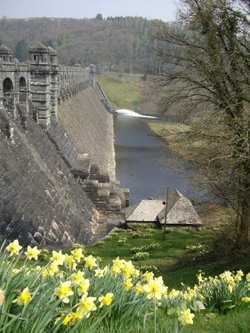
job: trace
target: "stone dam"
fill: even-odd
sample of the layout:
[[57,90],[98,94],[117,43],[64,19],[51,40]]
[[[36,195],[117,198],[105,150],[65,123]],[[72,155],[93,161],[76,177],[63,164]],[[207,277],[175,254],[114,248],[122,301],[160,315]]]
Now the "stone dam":
[[120,212],[128,203],[128,190],[120,187],[116,180],[113,123],[113,119],[108,102],[99,85],[94,82],[93,67],[86,69],[79,66],[68,66],[58,65],[56,50],[37,42],[29,48],[29,60],[22,64],[13,58],[12,51],[6,46],[0,46],[0,241],[18,239],[24,245],[34,245],[54,247],[66,247],[76,243],[90,244],[99,237],[104,236],[113,225],[104,222],[104,216],[112,216],[113,220],[120,219]]

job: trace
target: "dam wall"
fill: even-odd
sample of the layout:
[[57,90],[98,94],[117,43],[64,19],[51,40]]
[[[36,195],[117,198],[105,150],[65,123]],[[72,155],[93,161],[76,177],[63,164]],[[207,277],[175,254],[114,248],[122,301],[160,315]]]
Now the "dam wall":
[[17,121],[11,120],[14,131],[11,140],[5,134],[5,112],[1,109],[0,155],[0,234],[1,240],[18,238],[23,245],[28,244],[44,246],[66,246],[75,242],[90,243],[92,238],[91,223],[93,215],[93,205],[72,174],[52,142],[43,130],[32,118],[28,118],[28,129],[26,133]]
[[68,136],[76,148],[79,154],[88,154],[91,161],[99,166],[101,173],[109,175],[111,181],[115,181],[116,177],[115,172],[115,161],[114,138],[113,118],[112,114],[108,113],[98,97],[93,87],[89,86],[88,88],[81,91],[70,99],[66,101],[58,107],[58,118],[66,131]]
[[128,190],[120,188],[115,176],[115,162],[113,118],[93,87],[93,80],[86,74],[86,70],[79,67],[62,66],[57,64],[57,55],[55,50],[38,43],[30,47],[29,60],[22,65],[13,59],[11,51],[6,46],[0,46],[0,118],[0,241],[19,239],[22,245],[34,245],[54,247],[70,246],[74,243],[90,244],[93,240],[97,240],[101,230],[102,236],[115,224],[111,221],[107,226],[102,216],[114,215],[120,216],[121,209],[128,204]]

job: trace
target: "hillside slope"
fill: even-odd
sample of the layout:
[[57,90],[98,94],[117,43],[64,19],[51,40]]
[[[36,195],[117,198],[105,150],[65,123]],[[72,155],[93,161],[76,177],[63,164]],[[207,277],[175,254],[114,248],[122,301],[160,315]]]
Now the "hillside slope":
[[83,66],[89,66],[91,63],[103,65],[109,70],[144,72],[157,65],[153,39],[154,26],[153,21],[138,17],[118,17],[116,18],[107,18],[106,20],[90,19],[48,18],[12,19],[8,19],[4,18],[0,19],[0,44],[5,44],[12,48],[17,58],[21,61],[26,61],[28,46],[36,41],[43,42],[45,45],[54,47],[58,51],[60,63],[73,65],[78,62]]

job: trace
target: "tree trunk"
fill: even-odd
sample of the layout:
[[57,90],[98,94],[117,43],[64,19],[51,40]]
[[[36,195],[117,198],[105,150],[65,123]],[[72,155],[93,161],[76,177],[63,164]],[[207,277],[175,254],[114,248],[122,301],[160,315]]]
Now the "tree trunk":
[[242,199],[240,203],[240,213],[238,227],[237,244],[239,248],[244,248],[244,246],[249,244],[250,242],[250,182],[247,182],[245,185],[246,190],[244,191]]

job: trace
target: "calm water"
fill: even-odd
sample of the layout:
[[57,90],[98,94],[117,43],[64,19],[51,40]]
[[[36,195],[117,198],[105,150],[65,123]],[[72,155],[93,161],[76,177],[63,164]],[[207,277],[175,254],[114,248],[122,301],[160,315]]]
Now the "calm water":
[[191,186],[185,177],[177,174],[164,166],[164,161],[170,157],[170,153],[163,144],[162,140],[158,137],[154,136],[148,128],[146,120],[142,118],[130,117],[122,114],[114,117],[115,132],[116,166],[117,178],[120,182],[122,187],[126,187],[130,189],[130,205],[142,199],[154,197],[160,195],[165,195],[167,188],[174,188],[191,198],[195,198],[198,194]]

